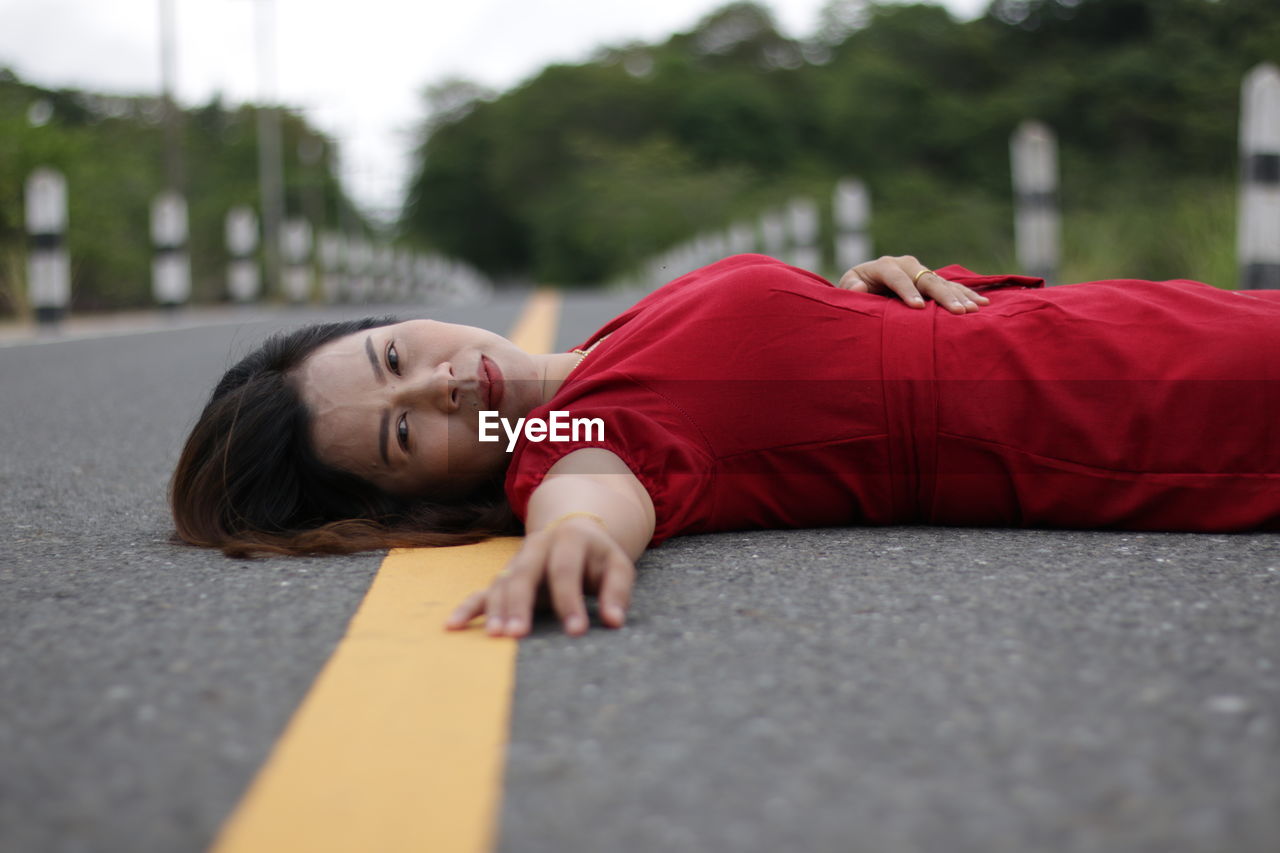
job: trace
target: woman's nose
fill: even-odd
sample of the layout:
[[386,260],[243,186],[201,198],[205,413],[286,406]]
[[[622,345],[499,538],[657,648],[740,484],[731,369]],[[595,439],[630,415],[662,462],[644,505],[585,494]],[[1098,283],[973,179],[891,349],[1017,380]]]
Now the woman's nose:
[[399,405],[427,405],[435,407],[446,413],[451,413],[459,407],[459,384],[454,378],[451,362],[441,362],[432,369],[417,371],[404,378],[396,392]]

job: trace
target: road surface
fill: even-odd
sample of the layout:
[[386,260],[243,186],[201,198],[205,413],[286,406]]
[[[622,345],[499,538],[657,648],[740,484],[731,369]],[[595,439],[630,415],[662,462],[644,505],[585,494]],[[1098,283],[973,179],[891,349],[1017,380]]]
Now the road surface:
[[[627,629],[566,639],[548,619],[519,648],[497,849],[509,853],[700,851],[947,851],[1220,851],[1272,853],[1280,848],[1280,534],[1190,535],[898,527],[732,533],[676,539],[645,555]],[[380,565],[381,555],[237,561],[172,543],[163,492],[181,442],[216,377],[235,357],[274,329],[331,311],[103,336],[0,348],[0,850],[137,853],[205,849],[232,811],[332,651]],[[620,296],[567,297],[558,346],[570,348],[629,301]],[[523,294],[505,294],[483,305],[430,310],[433,317],[507,331],[520,311]]]

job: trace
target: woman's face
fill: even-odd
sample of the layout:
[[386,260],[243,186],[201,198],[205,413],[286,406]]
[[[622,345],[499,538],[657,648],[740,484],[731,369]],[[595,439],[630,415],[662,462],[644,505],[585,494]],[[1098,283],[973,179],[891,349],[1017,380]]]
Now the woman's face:
[[500,473],[507,465],[506,441],[478,442],[478,411],[493,410],[510,419],[522,417],[540,403],[540,381],[532,358],[505,338],[478,328],[426,320],[416,320],[354,333],[320,347],[306,359],[296,373],[301,399],[313,417],[311,436],[316,453],[324,463],[354,474],[392,494],[445,500],[462,497]]

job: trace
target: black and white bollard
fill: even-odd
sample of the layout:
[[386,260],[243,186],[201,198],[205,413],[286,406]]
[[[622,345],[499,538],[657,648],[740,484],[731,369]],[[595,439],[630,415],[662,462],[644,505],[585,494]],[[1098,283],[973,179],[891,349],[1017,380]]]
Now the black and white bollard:
[[792,265],[810,271],[821,272],[822,262],[822,253],[819,246],[820,224],[820,216],[817,205],[809,198],[797,198],[790,202],[787,209],[787,218],[792,246],[789,261]]
[[1013,185],[1015,196],[1015,234],[1017,257],[1022,272],[1043,278],[1052,283],[1057,277],[1060,254],[1060,215],[1058,207],[1058,171],[1056,137],[1048,125],[1035,121],[1023,121],[1011,138],[1011,154]]
[[1280,69],[1269,62],[1256,67],[1246,75],[1242,87],[1240,135],[1242,170],[1238,232],[1238,251],[1241,289],[1280,289]]
[[227,288],[232,301],[245,305],[258,299],[261,291],[261,274],[255,255],[259,242],[258,219],[252,207],[241,205],[228,211],[225,221],[225,242],[230,257],[227,273]]
[[284,222],[281,234],[281,255],[284,263],[283,276],[283,289],[285,297],[289,302],[297,304],[310,302],[314,275],[311,262],[313,239],[311,225],[307,220],[299,218],[290,218]]
[[182,195],[174,191],[168,190],[159,194],[153,199],[151,207],[151,232],[155,251],[152,267],[153,296],[157,304],[171,309],[187,303],[191,289],[190,263],[187,248],[188,224],[187,205]]
[[847,178],[837,182],[833,203],[835,226],[835,246],[837,275],[841,275],[856,265],[872,258],[872,249],[869,231],[870,205],[869,193],[863,181],[853,178]]
[[56,325],[67,314],[70,298],[70,267],[65,238],[68,219],[66,182],[61,172],[43,166],[32,172],[25,184],[25,217],[29,244],[28,255],[28,301],[39,324],[49,326]]

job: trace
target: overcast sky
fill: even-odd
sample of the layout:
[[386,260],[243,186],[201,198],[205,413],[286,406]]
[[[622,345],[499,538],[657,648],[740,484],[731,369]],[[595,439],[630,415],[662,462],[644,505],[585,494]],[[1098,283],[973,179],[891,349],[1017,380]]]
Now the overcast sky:
[[[364,209],[387,218],[396,215],[407,178],[414,125],[423,118],[421,92],[426,85],[451,77],[462,77],[503,91],[552,61],[583,61],[599,46],[635,41],[654,42],[686,29],[729,0],[363,0],[339,3],[331,0],[173,0],[176,12],[176,95],[186,106],[205,102],[218,91],[230,102],[256,99],[260,92],[255,46],[256,9],[275,7],[276,91],[279,101],[301,108],[315,126],[340,141],[344,181]],[[31,82],[52,87],[69,86],[123,95],[159,91],[159,0],[0,0],[0,62]],[[798,38],[812,34],[825,0],[765,0],[785,33]],[[982,13],[990,0],[942,0],[955,16],[965,20]]]

